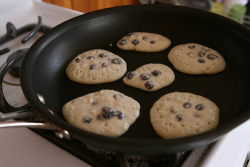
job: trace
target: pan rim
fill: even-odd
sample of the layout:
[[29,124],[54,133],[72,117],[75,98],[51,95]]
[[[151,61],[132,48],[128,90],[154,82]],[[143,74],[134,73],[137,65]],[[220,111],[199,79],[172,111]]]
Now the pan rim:
[[[221,24],[226,23],[232,25],[231,29],[235,28],[241,30],[240,34],[247,34],[250,36],[249,30],[237,23],[227,18],[211,13],[197,9],[192,9],[187,7],[179,6],[175,6],[164,4],[157,4],[156,6],[152,5],[136,5],[116,7],[101,10],[92,12],[76,17],[65,22],[53,28],[32,45],[24,59],[24,62],[21,68],[20,78],[22,87],[24,94],[27,99],[31,104],[45,119],[62,128],[69,131],[76,139],[83,140],[91,144],[97,144],[98,147],[103,148],[109,149],[117,151],[122,151],[126,153],[130,152],[140,154],[144,154],[145,150],[151,149],[150,155],[161,152],[168,153],[176,152],[176,150],[183,151],[192,149],[197,144],[201,146],[205,144],[210,143],[215,141],[228,132],[250,118],[250,111],[247,111],[242,115],[236,119],[221,126],[211,131],[200,134],[194,136],[184,137],[185,138],[167,140],[161,139],[146,140],[125,138],[112,138],[104,136],[97,135],[89,132],[84,131],[72,126],[61,120],[54,117],[49,113],[47,108],[40,102],[35,94],[30,92],[30,88],[32,85],[31,79],[25,76],[30,69],[29,69],[27,64],[27,60],[34,61],[31,55],[42,50],[45,45],[44,43],[48,43],[57,37],[64,32],[71,28],[80,24],[77,20],[88,19],[93,19],[97,16],[103,14],[107,14],[111,11],[118,11],[120,12],[129,8],[132,12],[148,9],[151,10],[155,8],[164,9],[168,9],[172,12],[176,13],[175,10],[179,11],[181,13],[186,13],[192,11],[192,16],[199,15],[199,17],[211,20],[212,19],[217,19],[221,20]],[[96,138],[99,142],[98,143],[91,141]],[[200,140],[201,137],[207,140]],[[216,138],[213,136],[216,134]],[[57,32],[57,35],[54,33]],[[153,146],[150,145],[153,143]]]

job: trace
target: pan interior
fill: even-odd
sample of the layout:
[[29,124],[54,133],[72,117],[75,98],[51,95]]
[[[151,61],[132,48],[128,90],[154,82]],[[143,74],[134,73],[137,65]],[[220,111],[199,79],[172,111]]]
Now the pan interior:
[[[133,98],[141,104],[140,117],[121,138],[142,139],[142,140],[153,139],[161,139],[155,133],[150,123],[149,111],[155,101],[165,94],[174,91],[188,92],[204,96],[216,103],[220,109],[220,119],[218,129],[227,125],[235,120],[244,120],[241,115],[249,115],[249,100],[250,92],[248,86],[250,82],[248,62],[250,62],[250,35],[245,28],[225,18],[217,16],[204,11],[173,7],[161,5],[163,6],[135,6],[116,8],[91,13],[75,18],[60,25],[44,36],[33,45],[24,60],[24,64],[22,68],[22,83],[25,94],[31,103],[35,106],[39,104],[38,100],[31,98],[31,94],[39,93],[45,98],[46,106],[51,109],[62,122],[65,122],[61,112],[62,106],[67,102],[77,97],[103,89],[111,89],[119,91]],[[174,82],[169,86],[155,92],[145,92],[141,90],[127,86],[120,80],[110,83],[94,85],[79,84],[69,80],[66,75],[65,71],[68,64],[74,57],[81,53],[91,49],[104,49],[114,53],[122,57],[127,63],[129,72],[147,63],[161,63],[167,65],[174,71],[176,78]],[[225,58],[227,65],[225,71],[214,75],[189,75],[181,73],[175,70],[168,60],[167,56],[171,48],[179,44],[190,43],[198,43],[207,46],[216,50]],[[172,42],[170,47],[163,51],[155,53],[145,53],[130,51],[122,51],[116,47],[116,42],[122,37],[131,32],[149,32],[161,34],[169,38]]]

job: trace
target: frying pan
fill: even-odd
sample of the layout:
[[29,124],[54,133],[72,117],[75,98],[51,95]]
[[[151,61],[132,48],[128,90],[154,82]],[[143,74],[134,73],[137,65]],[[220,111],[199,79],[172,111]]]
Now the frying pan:
[[[25,96],[34,109],[46,120],[56,126],[68,131],[72,138],[101,149],[132,154],[151,154],[172,153],[190,150],[200,146],[206,145],[215,141],[234,128],[250,118],[250,88],[250,70],[249,66],[250,58],[250,33],[248,29],[237,23],[222,16],[205,11],[186,7],[158,4],[160,5],[140,5],[116,7],[88,13],[69,20],[55,27],[34,43],[25,56],[22,63],[20,76],[21,84]],[[176,76],[175,81],[169,86],[155,92],[147,92],[127,86],[120,80],[106,84],[90,85],[76,83],[68,79],[65,72],[67,65],[76,55],[91,49],[105,49],[122,57],[127,63],[129,72],[140,66],[149,63],[162,63],[173,69]],[[107,137],[91,133],[77,128],[66,122],[62,115],[61,108],[67,102],[75,98],[102,89],[111,89],[119,91],[137,100],[141,104],[140,116],[125,134],[118,138]],[[161,139],[154,131],[150,123],[149,111],[155,101],[165,94],[174,91],[188,92],[204,96],[216,103],[220,109],[220,118],[218,127],[211,131],[196,135],[177,139]],[[190,42],[198,43],[214,49],[223,55],[227,64],[225,71],[214,75],[188,75],[176,71],[167,59],[170,49],[179,44],[189,43]],[[118,40],[130,32],[150,32],[160,34],[169,38],[172,43],[168,49],[155,53],[147,53],[119,50],[115,45]],[[40,101],[42,96],[45,102]]]

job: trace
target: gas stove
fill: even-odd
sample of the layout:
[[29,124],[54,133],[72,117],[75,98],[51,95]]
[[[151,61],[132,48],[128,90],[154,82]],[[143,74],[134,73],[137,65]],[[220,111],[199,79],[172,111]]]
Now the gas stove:
[[[76,167],[101,166],[110,166],[115,157],[121,161],[115,163],[121,166],[153,166],[166,163],[176,167],[188,167],[193,166],[212,167],[223,166],[238,167],[248,163],[247,159],[250,148],[249,132],[250,128],[250,121],[248,121],[236,128],[216,142],[211,144],[188,152],[175,154],[168,157],[166,162],[166,157],[132,157],[131,155],[121,156],[111,152],[100,152],[80,142],[61,139],[56,136],[52,131],[40,130],[32,130],[25,128],[12,128],[0,129],[0,166],[10,167],[13,166],[39,167],[46,166],[72,166]],[[0,3],[0,10],[1,16],[0,23],[0,37],[10,33],[10,35],[18,31],[28,29],[28,32],[25,31],[11,40],[2,44],[0,39],[0,65],[4,64],[9,56],[22,49],[28,48],[44,33],[55,26],[69,19],[84,13],[82,13],[46,3],[41,0],[11,0]],[[14,106],[21,106],[27,103],[20,86],[19,79],[7,73],[4,79],[3,88],[7,101]],[[45,26],[36,33],[30,33],[38,26]],[[27,41],[21,42],[31,34],[32,38]],[[155,159],[162,160],[156,164]],[[150,164],[145,162],[151,162]]]

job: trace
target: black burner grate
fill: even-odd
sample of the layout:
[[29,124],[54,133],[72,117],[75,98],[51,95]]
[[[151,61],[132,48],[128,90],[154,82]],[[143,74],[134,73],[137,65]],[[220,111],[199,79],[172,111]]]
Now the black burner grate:
[[[20,35],[25,33],[28,32],[30,32],[29,33],[26,37],[22,39],[21,43],[25,43],[34,36],[37,32],[45,33],[51,28],[45,25],[42,25],[42,20],[41,16],[38,16],[38,22],[35,24],[30,24],[22,27],[18,29],[17,29],[13,23],[9,22],[6,25],[6,34],[0,37],[0,45],[1,45],[13,39],[14,39]],[[7,47],[0,50],[0,55],[2,55],[9,52],[10,50],[11,49]]]

